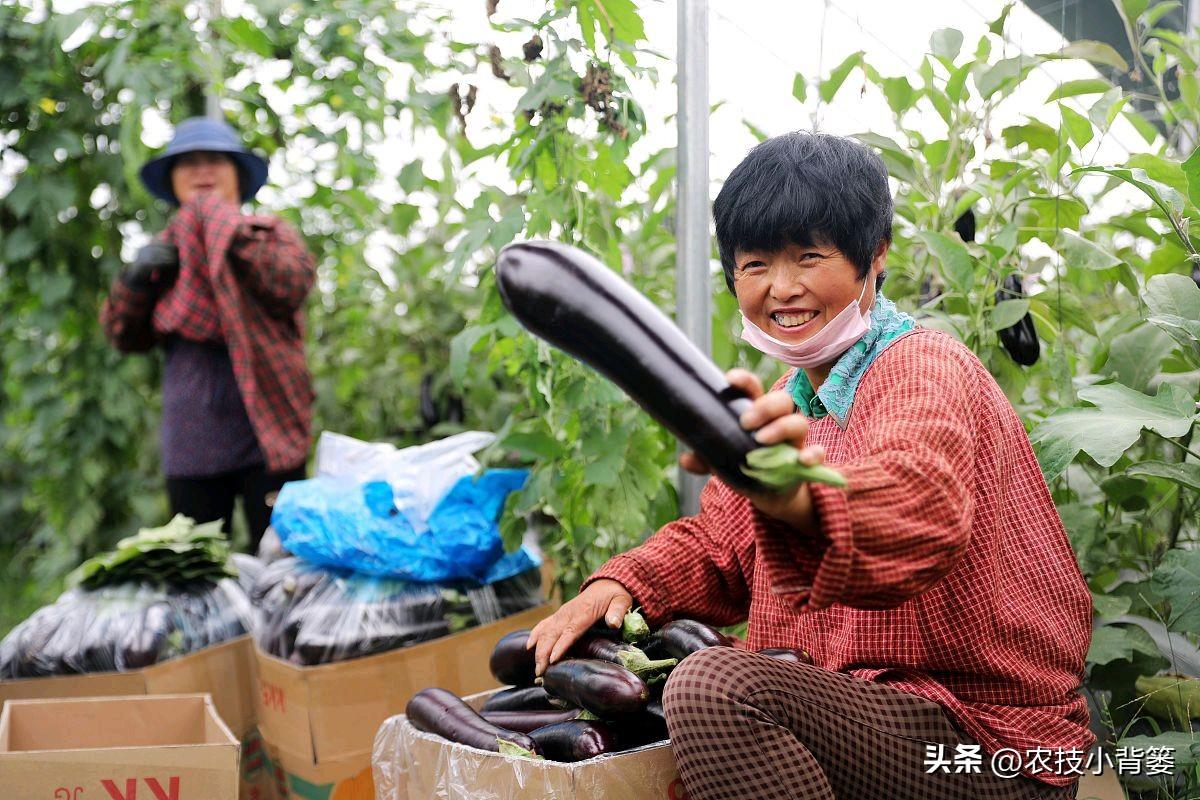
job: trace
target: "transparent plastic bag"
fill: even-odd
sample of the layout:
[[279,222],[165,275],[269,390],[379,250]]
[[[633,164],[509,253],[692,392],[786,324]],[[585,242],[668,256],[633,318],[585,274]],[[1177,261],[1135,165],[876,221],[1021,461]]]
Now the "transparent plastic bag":
[[148,584],[123,584],[90,591],[76,588],[63,593],[54,604],[43,607],[13,629],[0,644],[0,680],[140,669],[240,636],[250,630],[252,612],[247,595],[234,578],[215,583],[205,582],[175,588]]
[[261,650],[297,665],[306,666],[349,660],[428,641],[538,605],[543,602],[539,571],[532,556],[525,554],[526,563],[535,565],[486,585],[476,582],[422,583],[379,577],[309,563],[297,558],[282,559],[265,566],[250,596],[259,616],[253,633]]
[[373,744],[372,767],[376,800],[632,800],[645,800],[683,796],[677,768],[668,744],[659,743],[570,763],[502,755],[447,741],[436,735],[417,730],[402,714],[383,721]]

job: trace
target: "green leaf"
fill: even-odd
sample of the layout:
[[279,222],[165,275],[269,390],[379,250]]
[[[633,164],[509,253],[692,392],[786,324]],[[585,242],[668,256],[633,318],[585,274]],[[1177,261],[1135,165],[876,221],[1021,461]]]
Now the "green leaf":
[[989,312],[989,327],[994,331],[1004,330],[1018,323],[1029,311],[1030,303],[1028,299],[1017,299],[1003,300],[995,305]]
[[240,48],[251,51],[258,55],[269,58],[273,56],[274,46],[266,32],[258,27],[251,20],[241,17],[230,19],[224,27],[224,33],[231,42]]
[[1127,474],[1160,478],[1168,480],[1190,490],[1200,492],[1200,464],[1190,462],[1178,463],[1173,463],[1158,461],[1144,461],[1133,465],[1126,470]]
[[1036,66],[1039,62],[1035,57],[1019,56],[998,61],[980,74],[976,75],[976,85],[983,99],[989,99],[1002,88],[1015,85],[1024,79]]
[[931,35],[929,46],[932,53],[945,62],[953,62],[960,52],[963,42],[963,35],[961,31],[951,28],[944,28],[936,31]]
[[1041,54],[1042,59],[1082,59],[1095,63],[1113,67],[1122,72],[1128,72],[1128,64],[1115,48],[1104,42],[1089,40],[1080,40],[1071,43],[1058,51]]
[[426,178],[423,172],[423,166],[422,161],[418,160],[406,164],[401,170],[398,176],[398,182],[401,189],[407,193],[411,193],[425,186]]
[[848,56],[837,66],[832,70],[827,78],[819,84],[819,94],[822,101],[827,103],[831,102],[853,69],[862,63],[864,52],[858,51]]
[[452,338],[450,345],[450,359],[449,370],[452,381],[457,385],[461,385],[471,364],[471,352],[480,339],[492,332],[495,326],[489,325],[467,327]]
[[1197,147],[1181,165],[1187,181],[1187,192],[1188,198],[1194,207],[1200,208],[1200,147]]
[[1171,337],[1152,324],[1142,324],[1132,330],[1114,337],[1110,345],[1108,358],[1100,374],[1112,377],[1118,382],[1138,391],[1145,391],[1150,381],[1158,375],[1162,362],[1171,352],[1174,346]]
[[742,122],[744,126],[758,142],[762,142],[769,138],[768,134],[763,130],[746,119],[743,118]]
[[999,36],[1003,34],[1004,27],[1007,19],[1015,3],[1010,1],[1003,8],[999,16],[988,24],[988,28],[989,32]]
[[902,77],[883,78],[880,83],[883,92],[891,109],[895,114],[899,115],[911,108],[915,102],[918,95],[906,78]]
[[1079,399],[1095,404],[1096,408],[1072,408],[1059,410],[1038,425],[1029,435],[1037,450],[1048,450],[1047,460],[1057,469],[1053,478],[1082,450],[1102,466],[1111,467],[1139,438],[1144,427],[1167,437],[1180,437],[1189,430],[1195,418],[1195,403],[1185,390],[1170,384],[1161,384],[1158,394],[1152,397],[1118,384],[1086,387],[1078,392]]
[[1126,112],[1122,114],[1128,122],[1136,129],[1146,143],[1152,145],[1156,142],[1160,134],[1159,130],[1155,126],[1139,113],[1135,112]]
[[1026,124],[1011,126],[1003,129],[1002,134],[1005,145],[1009,148],[1015,148],[1022,143],[1028,144],[1031,149],[1042,149],[1051,154],[1058,148],[1059,142],[1058,133],[1055,129],[1043,122],[1032,120]]
[[1118,266],[1123,262],[1118,257],[1096,244],[1069,231],[1061,230],[1055,243],[1056,248],[1062,253],[1065,261],[1070,267],[1096,271],[1109,269]]
[[[1200,741],[1196,734],[1177,731],[1167,731],[1153,736],[1143,735],[1122,738],[1117,743],[1117,748],[1140,748],[1144,753],[1146,748],[1166,748],[1172,751],[1171,757],[1174,767],[1173,773],[1179,774],[1200,762],[1195,745]],[[1147,769],[1144,764],[1135,770],[1131,770],[1131,775],[1146,775]]]
[[1099,98],[1088,110],[1088,117],[1097,128],[1107,129],[1129,99],[1122,91],[1120,87],[1114,87]]
[[1092,167],[1083,167],[1073,170],[1070,174],[1100,173],[1110,175],[1138,188],[1170,219],[1184,210],[1185,205],[1183,197],[1175,190],[1165,184],[1151,179],[1143,169]]
[[1101,665],[1120,660],[1132,660],[1134,652],[1142,652],[1148,655],[1157,656],[1158,650],[1141,629],[1136,627],[1131,628],[1115,625],[1105,625],[1095,629],[1092,633],[1092,640],[1086,658],[1089,663]]
[[1119,6],[1123,14],[1124,18],[1130,22],[1136,22],[1141,15],[1146,11],[1150,4],[1150,0],[1119,0]]
[[1154,275],[1148,280],[1141,298],[1151,312],[1147,320],[1162,329],[1184,348],[1186,353],[1195,360],[1200,361],[1200,290],[1188,275],[1172,274]]
[[1151,585],[1159,595],[1170,603],[1169,629],[1188,633],[1200,633],[1200,550],[1169,549],[1152,575]]
[[1128,612],[1132,604],[1132,598],[1118,595],[1099,595],[1092,592],[1094,610],[1103,619],[1112,619]]
[[1046,99],[1046,103],[1071,97],[1089,94],[1102,94],[1109,91],[1113,88],[1112,83],[1100,78],[1088,78],[1064,82],[1055,88]]
[[633,45],[645,38],[644,24],[633,0],[580,0],[575,6],[585,42],[589,50],[596,50],[596,31],[599,30],[605,40],[614,43],[620,42]]
[[792,93],[795,98],[802,103],[806,101],[807,97],[807,83],[802,73],[797,72],[793,81],[792,89]]
[[1163,315],[1175,315],[1190,319],[1200,319],[1200,288],[1187,276],[1176,274],[1166,274],[1152,276],[1147,282],[1142,298],[1152,313]]
[[1067,130],[1068,135],[1077,148],[1081,149],[1093,140],[1094,134],[1093,126],[1086,117],[1065,105],[1060,103],[1059,107],[1062,123]]
[[550,435],[541,431],[522,432],[514,431],[503,438],[500,444],[502,448],[515,451],[529,459],[550,461],[562,455],[562,446]]
[[1139,676],[1135,683],[1136,692],[1144,701],[1142,711],[1179,727],[1186,728],[1190,719],[1200,717],[1200,682],[1197,678],[1168,675],[1160,676]]
[[10,264],[17,264],[27,259],[37,252],[40,241],[39,237],[28,227],[23,226],[4,235],[0,251],[3,257],[3,261]]
[[890,173],[901,180],[916,181],[915,163],[912,158],[898,143],[886,136],[870,132],[854,134],[855,138],[878,149]]
[[961,240],[935,231],[922,231],[917,235],[925,244],[932,256],[941,264],[943,277],[947,283],[965,295],[973,285],[974,267],[971,255]]
[[1146,14],[1142,21],[1144,26],[1148,28],[1155,26],[1162,17],[1178,8],[1182,8],[1183,4],[1174,0],[1168,2],[1159,2],[1151,9]]

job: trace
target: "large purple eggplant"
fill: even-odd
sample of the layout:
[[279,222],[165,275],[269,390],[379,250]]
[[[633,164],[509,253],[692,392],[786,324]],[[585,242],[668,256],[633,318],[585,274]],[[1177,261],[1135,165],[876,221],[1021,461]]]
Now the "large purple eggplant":
[[538,753],[537,745],[528,735],[498,727],[487,721],[461,699],[447,690],[438,688],[427,688],[417,693],[408,703],[405,712],[408,719],[418,730],[439,735],[451,741],[494,752],[500,752],[502,740],[532,753]]
[[650,694],[646,683],[630,670],[612,662],[589,659],[570,659],[550,665],[543,675],[544,686],[548,694],[576,707],[582,708],[603,719],[643,712],[649,700]]
[[546,758],[556,761],[573,762],[593,758],[618,749],[618,736],[611,724],[601,721],[574,720],[561,722],[534,730],[529,734]]
[[738,419],[752,402],[726,381],[720,369],[653,303],[592,256],[568,245],[544,241],[511,244],[502,250],[495,269],[502,301],[522,325],[538,336],[594,368],[615,383],[709,465],[728,485],[761,492],[766,486],[742,473],[746,454],[760,446],[748,430],[743,429]]

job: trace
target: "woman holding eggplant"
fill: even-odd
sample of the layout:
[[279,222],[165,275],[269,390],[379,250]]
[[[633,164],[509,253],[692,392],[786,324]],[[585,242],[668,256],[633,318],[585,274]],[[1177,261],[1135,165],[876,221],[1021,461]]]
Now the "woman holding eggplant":
[[273,497],[286,481],[303,480],[310,441],[314,393],[303,350],[304,303],[315,280],[315,263],[298,232],[278,216],[242,214],[242,209],[267,181],[268,163],[247,149],[231,126],[215,119],[193,118],[181,122],[165,152],[146,163],[139,172],[145,186],[155,196],[177,208],[165,231],[144,247],[114,283],[100,317],[108,340],[122,352],[148,352],[160,347],[164,353],[161,458],[172,513],[182,513],[199,522],[222,519],[229,533],[236,498],[241,496],[253,553],[269,522]]
[[[807,482],[775,494],[711,478],[702,493],[700,514],[670,522],[638,548],[613,558],[586,582],[581,593],[533,630],[528,641],[540,673],[599,619],[615,627],[635,603],[654,626],[682,616],[721,626],[749,620],[747,648],[714,647],[692,654],[674,669],[664,692],[663,707],[683,780],[692,798],[798,798],[813,799],[1072,798],[1080,772],[1062,768],[1063,759],[1092,745],[1085,699],[1078,693],[1090,638],[1091,600],[1021,422],[993,378],[970,350],[943,332],[920,328],[881,293],[894,213],[885,168],[876,154],[850,139],[797,132],[759,144],[729,176],[713,207],[725,278],[743,313],[745,340],[793,368],[767,392],[750,372],[734,369],[726,377],[752,400],[739,421],[763,445],[789,443],[807,465],[829,464],[845,477],[846,488]],[[773,647],[803,648],[815,663],[788,663],[753,651]],[[997,775],[990,756],[1002,750],[1022,758],[1015,777]],[[691,452],[680,459],[684,469],[704,473],[709,466]],[[1032,764],[1026,755],[1051,752]]]

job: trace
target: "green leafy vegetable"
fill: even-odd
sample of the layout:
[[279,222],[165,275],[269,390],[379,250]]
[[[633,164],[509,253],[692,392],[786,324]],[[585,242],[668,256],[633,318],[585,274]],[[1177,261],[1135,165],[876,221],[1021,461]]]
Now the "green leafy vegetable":
[[88,560],[72,573],[70,581],[90,589],[129,582],[184,583],[203,580],[214,581],[237,575],[229,562],[230,550],[229,543],[222,533],[220,520],[197,525],[192,518],[177,514],[170,522],[160,528],[140,529],[136,535],[120,540],[115,549]]

